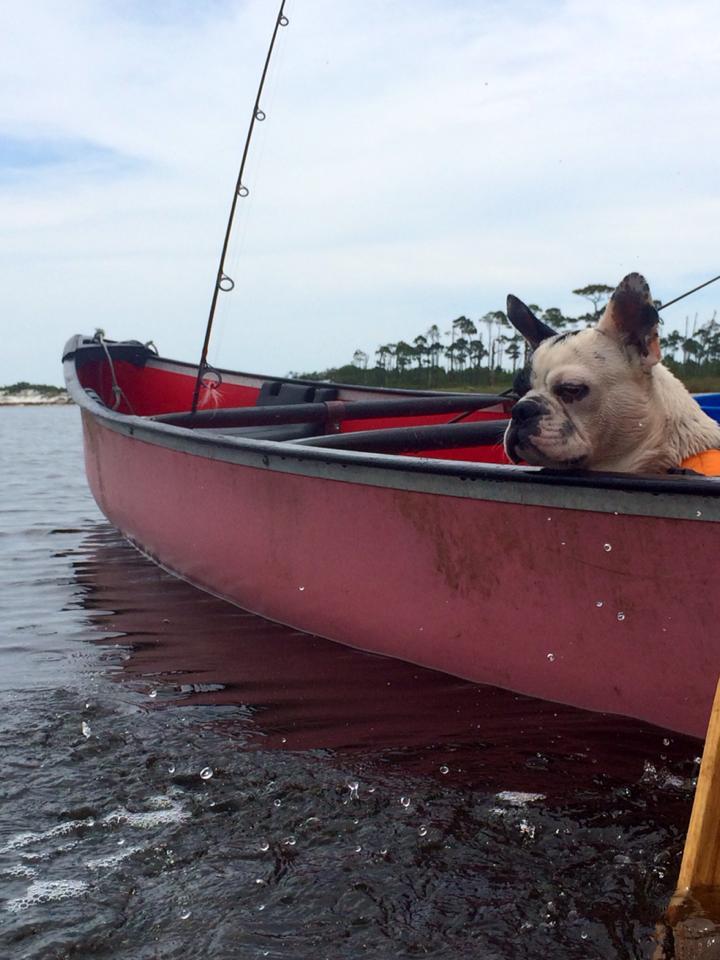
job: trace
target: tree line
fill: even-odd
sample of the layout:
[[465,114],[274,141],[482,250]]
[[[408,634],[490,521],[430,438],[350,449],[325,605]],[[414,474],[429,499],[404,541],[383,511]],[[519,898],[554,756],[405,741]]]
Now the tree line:
[[52,385],[42,384],[36,384],[24,381],[20,381],[13,384],[0,387],[0,392],[10,395],[15,395],[27,391],[33,391],[53,396],[57,396],[66,393],[65,388]]
[[[379,386],[432,387],[478,387],[507,382],[527,361],[528,348],[524,340],[511,325],[505,312],[499,310],[486,313],[476,321],[462,315],[441,326],[434,324],[410,341],[400,340],[379,345],[372,354],[357,348],[349,364],[319,372],[300,374],[303,378],[322,379]],[[685,331],[672,330],[660,338],[664,361],[681,376],[720,375],[720,326],[715,313],[704,325],[686,318]],[[543,308],[536,304],[527,304],[533,313],[558,332],[581,329],[597,322],[615,287],[603,284],[589,284],[571,291],[591,306],[576,316],[565,315],[558,307]]]

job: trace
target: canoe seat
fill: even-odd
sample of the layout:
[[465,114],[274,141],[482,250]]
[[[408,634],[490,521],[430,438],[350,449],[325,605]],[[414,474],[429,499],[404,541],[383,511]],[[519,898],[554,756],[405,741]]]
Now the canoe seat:
[[332,386],[291,383],[279,381],[267,381],[262,384],[255,406],[288,405],[306,403],[318,403],[336,400],[338,396],[338,389]]
[[292,440],[300,440],[320,435],[322,425],[314,423],[298,423],[296,424],[283,424],[268,426],[229,427],[203,431],[206,435],[210,434],[239,437],[260,440],[287,441]]
[[[267,381],[262,384],[255,406],[276,406],[326,402],[336,400],[338,395],[338,388],[325,385],[316,386],[308,384],[288,383],[280,381]],[[230,427],[211,431],[218,434],[261,440],[286,441],[303,439],[320,435],[324,429],[324,424],[312,422],[249,427]]]

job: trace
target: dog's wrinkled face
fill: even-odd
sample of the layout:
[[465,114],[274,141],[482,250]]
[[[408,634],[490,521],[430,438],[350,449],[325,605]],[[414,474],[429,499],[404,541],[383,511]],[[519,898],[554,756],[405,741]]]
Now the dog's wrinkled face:
[[649,380],[652,366],[659,360],[657,332],[658,316],[650,296],[648,285],[639,274],[631,274],[623,280],[614,293],[603,316],[596,327],[558,335],[535,318],[525,305],[513,297],[508,297],[508,316],[534,349],[529,374],[529,389],[516,404],[505,437],[505,450],[512,461],[560,469],[623,469],[622,464],[643,442],[652,428]]

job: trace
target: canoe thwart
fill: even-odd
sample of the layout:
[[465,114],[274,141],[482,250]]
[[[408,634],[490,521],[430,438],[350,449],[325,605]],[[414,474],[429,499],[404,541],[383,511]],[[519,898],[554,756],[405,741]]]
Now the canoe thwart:
[[412,426],[352,432],[311,437],[292,441],[293,445],[314,446],[333,449],[383,453],[397,453],[438,450],[496,444],[501,443],[506,426],[505,420],[464,423],[454,423],[425,426]]
[[438,397],[416,397],[344,402],[339,400],[322,402],[275,404],[250,407],[218,408],[200,411],[194,415],[188,412],[164,414],[148,418],[156,422],[193,429],[268,425],[282,423],[315,422],[342,420],[352,420],[449,414],[475,411],[497,406],[504,407],[508,402],[506,398],[491,394],[476,395],[469,394]]

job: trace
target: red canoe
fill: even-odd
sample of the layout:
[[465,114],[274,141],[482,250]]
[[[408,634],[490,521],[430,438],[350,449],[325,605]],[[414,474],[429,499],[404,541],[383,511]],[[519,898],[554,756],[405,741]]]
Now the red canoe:
[[501,397],[372,389],[218,371],[206,381],[196,417],[188,415],[198,367],[161,358],[139,343],[114,343],[76,336],[64,348],[64,372],[71,398],[81,407],[88,482],[106,517],[147,556],[192,584],[269,619],[352,646],[534,696],[594,710],[639,718],[679,731],[703,737],[720,666],[720,604],[712,572],[720,543],[720,483],[704,478],[559,473],[506,464],[499,439],[511,402]]

